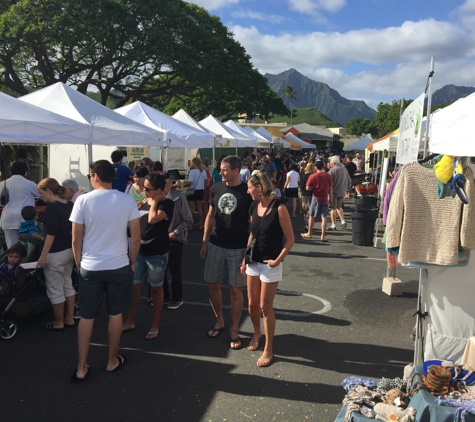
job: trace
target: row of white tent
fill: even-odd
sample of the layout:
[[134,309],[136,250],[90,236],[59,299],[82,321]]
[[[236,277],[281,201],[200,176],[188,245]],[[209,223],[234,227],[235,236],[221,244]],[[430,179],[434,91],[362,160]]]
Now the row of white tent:
[[[182,109],[171,117],[138,101],[115,110],[111,110],[63,83],[57,83],[17,99],[0,92],[0,142],[24,144],[66,144],[148,146],[176,148],[214,148],[216,137],[222,140],[220,146],[255,148],[268,148],[273,140],[272,135],[262,126],[255,131],[250,127],[241,127],[231,120],[225,123],[219,121],[211,115],[199,122],[195,120]],[[289,143],[284,141],[283,146],[289,148]]]

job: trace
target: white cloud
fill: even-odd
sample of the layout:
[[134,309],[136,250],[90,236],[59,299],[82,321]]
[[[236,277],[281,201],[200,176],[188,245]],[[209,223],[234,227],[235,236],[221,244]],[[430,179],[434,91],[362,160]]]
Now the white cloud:
[[223,8],[230,5],[239,3],[240,0],[192,0],[191,2],[205,8],[205,9],[210,10],[215,10]]
[[272,14],[263,13],[254,11],[247,9],[241,9],[235,11],[231,13],[231,17],[236,18],[244,18],[258,20],[265,21],[269,23],[276,23],[278,24],[283,22],[287,19],[284,16]]
[[459,19],[463,26],[468,29],[473,29],[475,26],[475,0],[466,0],[466,2],[457,9]]
[[231,28],[237,40],[241,42],[252,57],[255,65],[265,71],[274,70],[274,55],[279,54],[279,68],[290,67],[307,66],[309,62],[314,66],[344,66],[354,62],[360,62],[372,65],[414,60],[432,56],[441,56],[445,58],[456,58],[466,54],[471,54],[473,46],[473,37],[454,25],[447,23],[427,20],[419,22],[405,22],[401,27],[393,27],[379,30],[369,29],[356,30],[343,33],[336,32],[330,33],[316,32],[305,34],[282,33],[278,36],[262,34],[254,27],[247,28],[240,26],[235,26]]
[[314,15],[319,15],[319,11],[332,12],[336,12],[346,5],[346,0],[288,0],[289,8],[293,10],[303,14]]
[[[311,79],[326,83],[347,98],[365,100],[371,107],[376,107],[379,102],[402,98],[414,98],[421,93],[425,86],[430,68],[430,57],[435,56],[434,90],[448,84],[474,86],[473,69],[475,64],[474,41],[473,33],[464,30],[453,24],[431,20],[425,20],[418,22],[406,22],[400,26],[382,29],[366,29],[334,33],[315,32],[304,34],[282,33],[278,35],[261,34],[255,27],[245,28],[237,25],[231,28],[236,38],[246,49],[251,56],[254,64],[262,73],[278,73],[293,67]],[[364,72],[352,71],[362,67],[370,68]]]

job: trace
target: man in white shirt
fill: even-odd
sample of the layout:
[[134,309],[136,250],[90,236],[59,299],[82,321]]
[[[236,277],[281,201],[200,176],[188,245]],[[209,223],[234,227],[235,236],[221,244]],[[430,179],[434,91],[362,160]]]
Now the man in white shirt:
[[[81,285],[79,292],[81,318],[78,327],[78,365],[70,380],[76,382],[84,380],[90,370],[86,362],[95,318],[98,313],[105,292],[109,317],[108,331],[109,335],[109,351],[106,369],[110,373],[118,370],[126,361],[125,355],[117,355],[123,326],[122,313],[130,308],[131,303],[134,265],[141,244],[140,235],[139,214],[136,203],[131,196],[112,189],[112,182],[115,176],[115,170],[111,163],[105,160],[99,160],[92,164],[88,176],[94,191],[77,198],[71,215],[73,251]],[[129,226],[131,240],[129,256],[128,249],[127,226]]]

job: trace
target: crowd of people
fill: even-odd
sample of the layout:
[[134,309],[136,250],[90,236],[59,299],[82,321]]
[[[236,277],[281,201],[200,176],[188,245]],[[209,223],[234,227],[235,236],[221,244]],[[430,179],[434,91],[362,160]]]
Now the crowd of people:
[[[8,249],[8,258],[0,267],[0,290],[6,285],[25,253],[19,241],[20,232],[45,241],[36,267],[43,269],[49,298],[55,319],[43,327],[49,331],[59,331],[76,324],[73,315],[77,296],[81,316],[78,326],[78,364],[71,380],[78,382],[85,379],[90,370],[87,359],[93,327],[105,293],[107,302],[109,345],[107,371],[113,372],[126,363],[126,356],[117,354],[122,333],[136,329],[135,320],[143,282],[150,283],[153,309],[151,321],[144,339],[151,341],[159,337],[162,308],[177,309],[183,304],[182,271],[182,254],[188,231],[194,229],[202,231],[201,258],[205,259],[204,276],[215,321],[205,335],[214,340],[225,330],[221,286],[227,271],[230,291],[230,348],[236,350],[244,346],[239,334],[239,323],[244,302],[242,288],[247,285],[248,310],[255,331],[247,345],[248,350],[258,350],[263,332],[265,336],[263,351],[256,364],[262,367],[270,366],[274,360],[273,343],[275,328],[273,304],[278,284],[282,279],[282,263],[295,241],[291,220],[301,210],[307,226],[302,238],[311,238],[315,218],[322,218],[321,241],[325,242],[327,212],[331,208],[331,225],[327,230],[336,230],[336,217],[340,218],[342,228],[346,227],[342,207],[343,199],[351,186],[351,177],[360,167],[360,158],[345,157],[346,165],[341,164],[339,155],[309,154],[294,158],[287,154],[245,154],[242,159],[236,156],[221,156],[210,171],[207,159],[193,158],[188,180],[183,184],[186,194],[176,189],[176,174],[163,172],[163,165],[146,157],[127,166],[122,164],[123,152],[116,150],[111,155],[111,162],[102,159],[91,164],[88,175],[92,190],[86,194],[72,178],[61,182],[48,177],[37,184],[27,179],[28,167],[22,160],[14,162],[10,170],[11,176],[0,184],[0,192],[8,190],[9,198],[0,219]],[[38,231],[35,201],[39,196],[46,205],[43,219],[44,233]],[[71,276],[74,265],[79,273],[79,289],[74,289]],[[259,324],[262,315],[263,331]]]

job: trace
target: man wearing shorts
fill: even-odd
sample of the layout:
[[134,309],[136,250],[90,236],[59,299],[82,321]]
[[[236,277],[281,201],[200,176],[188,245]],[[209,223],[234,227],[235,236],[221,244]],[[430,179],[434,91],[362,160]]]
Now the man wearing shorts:
[[222,309],[221,285],[227,264],[229,277],[231,318],[230,335],[230,348],[239,350],[242,346],[238,331],[238,326],[242,311],[243,302],[242,289],[246,282],[245,277],[241,274],[240,269],[247,243],[248,237],[249,208],[252,202],[252,198],[247,192],[247,185],[239,180],[241,161],[238,156],[228,156],[222,160],[220,173],[223,179],[222,183],[214,184],[211,189],[208,214],[205,222],[203,242],[200,254],[202,258],[206,258],[204,278],[209,287],[209,299],[216,318],[215,324],[207,333],[208,338],[215,338],[224,331],[225,326]]
[[328,173],[331,176],[333,184],[333,198],[331,214],[332,226],[328,229],[334,231],[336,230],[336,219],[337,213],[341,220],[341,228],[345,228],[347,225],[344,218],[343,207],[343,200],[347,191],[351,186],[351,179],[347,169],[341,164],[339,156],[334,156],[330,157],[330,169]]
[[[88,352],[95,319],[98,313],[105,292],[107,298],[109,346],[107,372],[115,372],[126,362],[126,356],[117,354],[123,326],[122,313],[131,307],[133,271],[140,244],[140,229],[138,208],[132,196],[112,189],[112,185],[115,175],[115,170],[112,164],[104,159],[91,164],[88,177],[94,190],[86,195],[81,195],[76,201],[71,215],[73,252],[76,265],[79,270],[79,298],[81,318],[78,327],[78,366],[71,378],[74,382],[82,381],[90,371],[87,361]],[[128,253],[127,225],[130,231],[130,253]]]
[[324,169],[324,162],[319,160],[315,162],[316,172],[309,177],[306,186],[306,190],[312,191],[312,199],[309,211],[308,232],[301,234],[303,238],[312,238],[312,232],[316,217],[320,216],[322,221],[321,240],[323,242],[327,242],[325,235],[327,220],[328,206],[329,200],[331,203],[333,194],[332,187],[333,183],[330,175],[327,174]]

